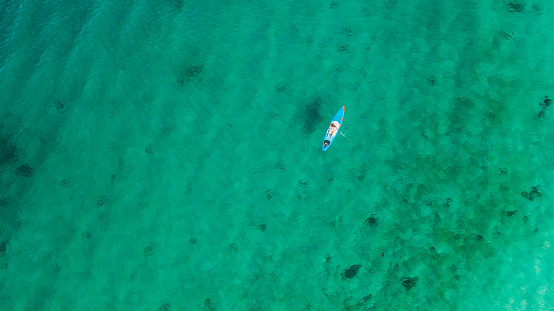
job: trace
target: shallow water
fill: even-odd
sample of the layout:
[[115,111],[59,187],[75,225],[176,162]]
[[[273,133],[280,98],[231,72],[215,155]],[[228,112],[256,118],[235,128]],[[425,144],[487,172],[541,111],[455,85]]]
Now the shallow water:
[[[81,1],[69,4],[51,1],[3,1],[0,7],[0,300],[7,310],[369,310],[550,310],[554,304],[552,276],[552,188],[554,155],[552,117],[554,36],[552,30],[554,7],[550,2],[460,1],[278,1],[192,1],[172,0],[161,3],[149,1]],[[327,152],[320,151],[327,125],[341,105],[347,106],[341,133]]]

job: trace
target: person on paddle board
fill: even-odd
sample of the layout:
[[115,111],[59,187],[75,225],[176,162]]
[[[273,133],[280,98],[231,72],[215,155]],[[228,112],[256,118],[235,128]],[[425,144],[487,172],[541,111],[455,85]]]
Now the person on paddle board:
[[[337,121],[333,121],[330,125],[330,126],[327,132],[327,136],[331,138],[335,136],[338,130],[340,125]],[[325,140],[324,143],[324,147],[326,147],[330,144],[330,140]]]
[[327,134],[328,135],[331,137],[335,136],[336,132],[337,132],[340,125],[339,124],[337,121],[333,121],[330,126],[328,131]]

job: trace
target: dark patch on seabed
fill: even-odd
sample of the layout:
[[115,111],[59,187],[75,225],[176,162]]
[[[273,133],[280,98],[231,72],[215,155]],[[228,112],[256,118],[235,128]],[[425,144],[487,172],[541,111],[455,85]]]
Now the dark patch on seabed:
[[275,92],[278,93],[285,93],[287,91],[287,87],[285,85],[281,84],[276,84],[274,87]]
[[3,138],[1,139],[0,140],[0,166],[8,165],[12,163],[17,161],[18,157],[18,151],[16,145],[12,144],[8,139]]
[[4,255],[6,253],[8,241],[0,241],[0,255]]
[[348,44],[344,44],[346,45],[339,46],[337,49],[338,52],[341,53],[346,54],[350,53],[350,48]]
[[304,122],[303,131],[306,133],[312,133],[315,129],[315,125],[322,121],[322,117],[319,111],[322,101],[319,96],[308,105],[306,106],[303,117]]
[[56,100],[54,104],[56,108],[59,113],[63,113],[67,111],[67,107],[66,107],[65,103],[59,100]]
[[145,247],[143,251],[145,257],[148,257],[154,254],[155,248],[153,245],[149,245]]
[[510,13],[511,12],[523,13],[525,10],[525,6],[521,4],[512,2],[507,5],[507,8]]
[[192,80],[198,77],[202,72],[205,66],[201,65],[191,65],[185,67],[181,70],[180,71],[177,81],[181,86],[183,86]]
[[544,193],[541,189],[540,185],[538,185],[531,187],[531,189],[529,191],[525,191],[521,192],[521,195],[530,201],[534,201],[536,198],[541,197]]
[[24,164],[20,166],[19,166],[16,171],[16,175],[20,178],[27,178],[32,176],[33,170],[28,164]]
[[73,185],[72,181],[67,179],[62,179],[60,183],[62,187],[67,188],[71,188]]
[[418,281],[418,277],[417,276],[412,278],[410,277],[404,277],[402,281],[402,285],[405,287],[406,291],[408,291],[416,286]]
[[374,308],[375,306],[375,304],[373,304],[370,308],[368,305],[372,297],[372,294],[369,294],[365,296],[355,305],[359,308],[367,308],[365,309],[360,309],[363,310],[370,310]]
[[253,226],[262,232],[265,232],[266,228],[267,230],[267,225],[265,224],[262,224],[258,225]]
[[211,301],[210,298],[206,298],[204,302],[205,311],[206,310],[210,311],[214,311],[216,310],[214,306],[213,306]]
[[184,0],[169,0],[169,3],[172,8],[177,12],[181,12],[182,9],[184,5]]
[[354,278],[358,273],[360,268],[361,268],[361,265],[354,264],[354,265],[349,266],[348,268],[344,270],[342,276],[343,280],[350,279]]
[[171,309],[171,304],[167,303],[162,304],[157,310],[160,311],[170,311]]
[[504,215],[511,218],[512,217],[517,213],[517,210],[511,211],[506,211],[504,210],[502,211],[503,215]]
[[541,107],[541,111],[537,114],[539,118],[544,118],[547,110],[552,103],[552,98],[551,100],[548,96],[544,96],[539,105]]
[[375,228],[378,224],[378,216],[377,218],[376,214],[371,214],[371,216],[366,219],[364,223],[365,224],[369,225],[371,228]]
[[98,207],[106,205],[108,203],[108,199],[107,195],[103,195],[99,197],[96,202],[96,206]]

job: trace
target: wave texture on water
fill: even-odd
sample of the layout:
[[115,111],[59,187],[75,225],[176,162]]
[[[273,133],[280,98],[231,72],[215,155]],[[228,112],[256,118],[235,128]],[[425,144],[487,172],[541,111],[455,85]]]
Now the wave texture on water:
[[[11,310],[89,309],[188,310],[329,310],[414,309],[437,310],[552,309],[551,253],[553,129],[550,125],[553,91],[552,66],[552,5],[547,2],[465,1],[375,1],[285,2],[241,1],[76,1],[11,1],[0,2],[0,301]],[[347,106],[342,131],[328,151],[321,152],[322,139],[331,117],[343,105]]]

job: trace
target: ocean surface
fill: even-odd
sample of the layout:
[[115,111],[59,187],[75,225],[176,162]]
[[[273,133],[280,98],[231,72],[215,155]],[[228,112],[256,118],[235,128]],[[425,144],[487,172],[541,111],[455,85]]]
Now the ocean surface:
[[[488,310],[554,310],[554,90],[554,2],[545,0],[384,0],[366,1],[112,0],[102,1],[4,0],[0,2],[0,310]],[[340,134],[326,153],[321,150],[322,139],[333,116],[343,104],[347,107]]]

